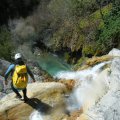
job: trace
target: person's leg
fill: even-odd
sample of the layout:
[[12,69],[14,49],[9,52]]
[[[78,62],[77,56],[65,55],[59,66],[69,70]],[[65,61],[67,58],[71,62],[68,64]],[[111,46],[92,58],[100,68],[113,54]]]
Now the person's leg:
[[15,93],[18,98],[22,98],[22,97],[18,91],[18,90],[14,88],[12,81],[11,83],[11,87],[12,89]]
[[27,89],[26,88],[21,91],[23,91],[24,101],[26,102],[28,100],[27,93]]

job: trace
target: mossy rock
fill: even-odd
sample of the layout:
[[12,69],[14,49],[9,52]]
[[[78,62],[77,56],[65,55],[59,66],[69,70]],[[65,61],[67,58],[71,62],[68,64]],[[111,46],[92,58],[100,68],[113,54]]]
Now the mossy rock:
[[78,70],[81,66],[85,64],[85,61],[89,58],[85,57],[81,57],[74,66],[73,68],[74,70]]
[[79,36],[79,38],[76,44],[76,46],[75,50],[79,50],[83,45],[84,42],[85,44],[85,35],[81,33]]
[[95,44],[86,44],[83,48],[82,50],[83,56],[88,56],[89,58],[89,55],[94,56],[96,53],[96,49]]
[[66,62],[68,62],[70,58],[70,56],[68,52],[65,52],[64,54],[64,58]]

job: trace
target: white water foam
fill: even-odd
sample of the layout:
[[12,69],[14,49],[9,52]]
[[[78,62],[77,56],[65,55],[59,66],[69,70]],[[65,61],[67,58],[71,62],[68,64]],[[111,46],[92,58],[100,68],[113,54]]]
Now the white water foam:
[[[70,111],[74,111],[75,109],[79,109],[84,103],[85,102],[87,101],[85,100],[92,102],[94,102],[94,98],[96,94],[97,93],[101,94],[98,90],[97,92],[97,87],[99,90],[99,87],[101,92],[102,90],[100,89],[102,89],[101,85],[104,85],[98,81],[97,83],[96,80],[97,82],[96,78],[102,70],[102,68],[107,64],[111,62],[103,62],[105,63],[101,63],[97,65],[92,68],[86,69],[88,70],[76,71],[63,71],[58,73],[53,77],[60,79],[72,79],[78,81],[75,83],[79,82],[81,84],[78,84],[75,88],[73,92],[67,100],[68,100],[67,103],[67,109]],[[30,120],[44,120],[42,114],[37,111],[33,112],[30,116]],[[94,90],[93,86],[96,86],[96,90]]]
[[41,114],[39,113],[41,112],[36,111],[34,112],[30,115],[29,120],[43,120],[43,118]]
[[92,75],[94,78],[98,72],[99,74],[100,69],[106,64],[110,62],[103,62],[105,63],[101,63],[97,65],[92,68],[86,69],[88,70],[76,71],[61,71],[57,73],[54,77],[55,78],[61,79],[65,79],[68,80],[66,79],[80,80],[86,80],[86,77]]

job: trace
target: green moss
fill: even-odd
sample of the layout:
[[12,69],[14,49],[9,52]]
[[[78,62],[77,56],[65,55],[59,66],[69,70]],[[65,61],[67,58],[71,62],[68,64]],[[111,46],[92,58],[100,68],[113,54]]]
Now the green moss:
[[73,67],[74,70],[76,70],[82,66],[88,58],[86,57],[81,57]]
[[77,41],[75,48],[75,50],[79,50],[83,45],[84,42],[85,44],[85,37],[82,33],[79,35],[79,39]]
[[83,57],[79,59],[77,63],[79,66],[83,64],[84,64],[84,62],[89,58],[85,57]]
[[83,48],[82,50],[83,56],[92,55],[92,56],[95,55],[96,51],[95,47],[96,49],[95,44],[91,44],[93,43],[89,44],[86,44]]
[[69,61],[70,57],[69,53],[65,52],[64,54],[64,58],[66,61],[67,63]]
[[84,28],[88,26],[89,26],[89,21],[86,19],[81,19],[80,24],[80,28]]
[[[90,14],[90,19],[93,20],[101,19],[101,17],[100,10],[98,10],[95,12],[91,15]],[[103,7],[102,10],[103,15],[105,15],[109,13],[112,7],[111,3],[110,5]]]

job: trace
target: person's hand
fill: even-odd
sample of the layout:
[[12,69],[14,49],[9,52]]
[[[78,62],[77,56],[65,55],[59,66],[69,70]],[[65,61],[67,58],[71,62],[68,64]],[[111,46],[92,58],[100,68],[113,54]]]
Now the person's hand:
[[6,79],[5,81],[5,85],[8,85],[8,81]]

